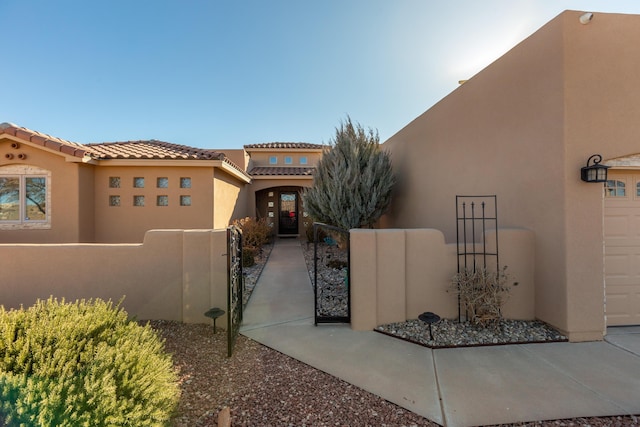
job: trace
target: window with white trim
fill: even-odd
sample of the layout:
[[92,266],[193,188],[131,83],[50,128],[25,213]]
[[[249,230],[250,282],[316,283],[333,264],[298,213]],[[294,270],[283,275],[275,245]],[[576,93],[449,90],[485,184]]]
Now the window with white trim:
[[40,168],[22,165],[13,165],[0,168],[0,229],[25,229],[50,228],[50,214],[49,210],[50,200],[50,172]]
[[626,197],[626,186],[624,181],[618,180],[607,180],[605,184],[605,197]]

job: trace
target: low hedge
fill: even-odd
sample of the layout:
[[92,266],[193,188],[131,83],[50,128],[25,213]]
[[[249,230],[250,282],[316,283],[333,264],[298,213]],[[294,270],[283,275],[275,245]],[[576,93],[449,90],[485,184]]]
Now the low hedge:
[[164,352],[163,344],[151,328],[131,321],[122,309],[102,300],[66,302],[51,298],[46,301],[38,301],[32,308],[7,311],[0,306],[0,425],[16,426],[167,426],[179,402],[179,387],[170,356]]

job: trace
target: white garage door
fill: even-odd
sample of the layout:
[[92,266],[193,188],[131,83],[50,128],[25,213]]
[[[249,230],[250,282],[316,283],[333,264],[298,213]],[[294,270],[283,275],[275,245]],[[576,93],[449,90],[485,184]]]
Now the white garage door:
[[605,239],[605,274],[607,326],[640,324],[640,171],[627,172],[610,170],[605,189],[604,229]]

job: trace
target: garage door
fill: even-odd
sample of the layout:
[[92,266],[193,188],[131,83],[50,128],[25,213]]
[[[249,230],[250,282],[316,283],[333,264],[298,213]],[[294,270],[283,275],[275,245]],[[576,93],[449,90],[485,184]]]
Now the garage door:
[[640,324],[640,171],[626,172],[610,170],[607,182],[605,186],[604,232],[605,236],[605,276],[606,298],[606,313],[608,326],[622,325],[635,325]]

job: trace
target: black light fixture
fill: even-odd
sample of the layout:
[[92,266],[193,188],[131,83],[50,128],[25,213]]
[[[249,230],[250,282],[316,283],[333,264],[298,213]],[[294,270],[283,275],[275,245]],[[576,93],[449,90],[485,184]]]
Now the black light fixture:
[[593,183],[607,182],[607,171],[609,166],[599,164],[602,160],[602,156],[598,154],[593,154],[595,155],[590,156],[587,162],[587,166],[581,168],[581,179],[586,182]]

